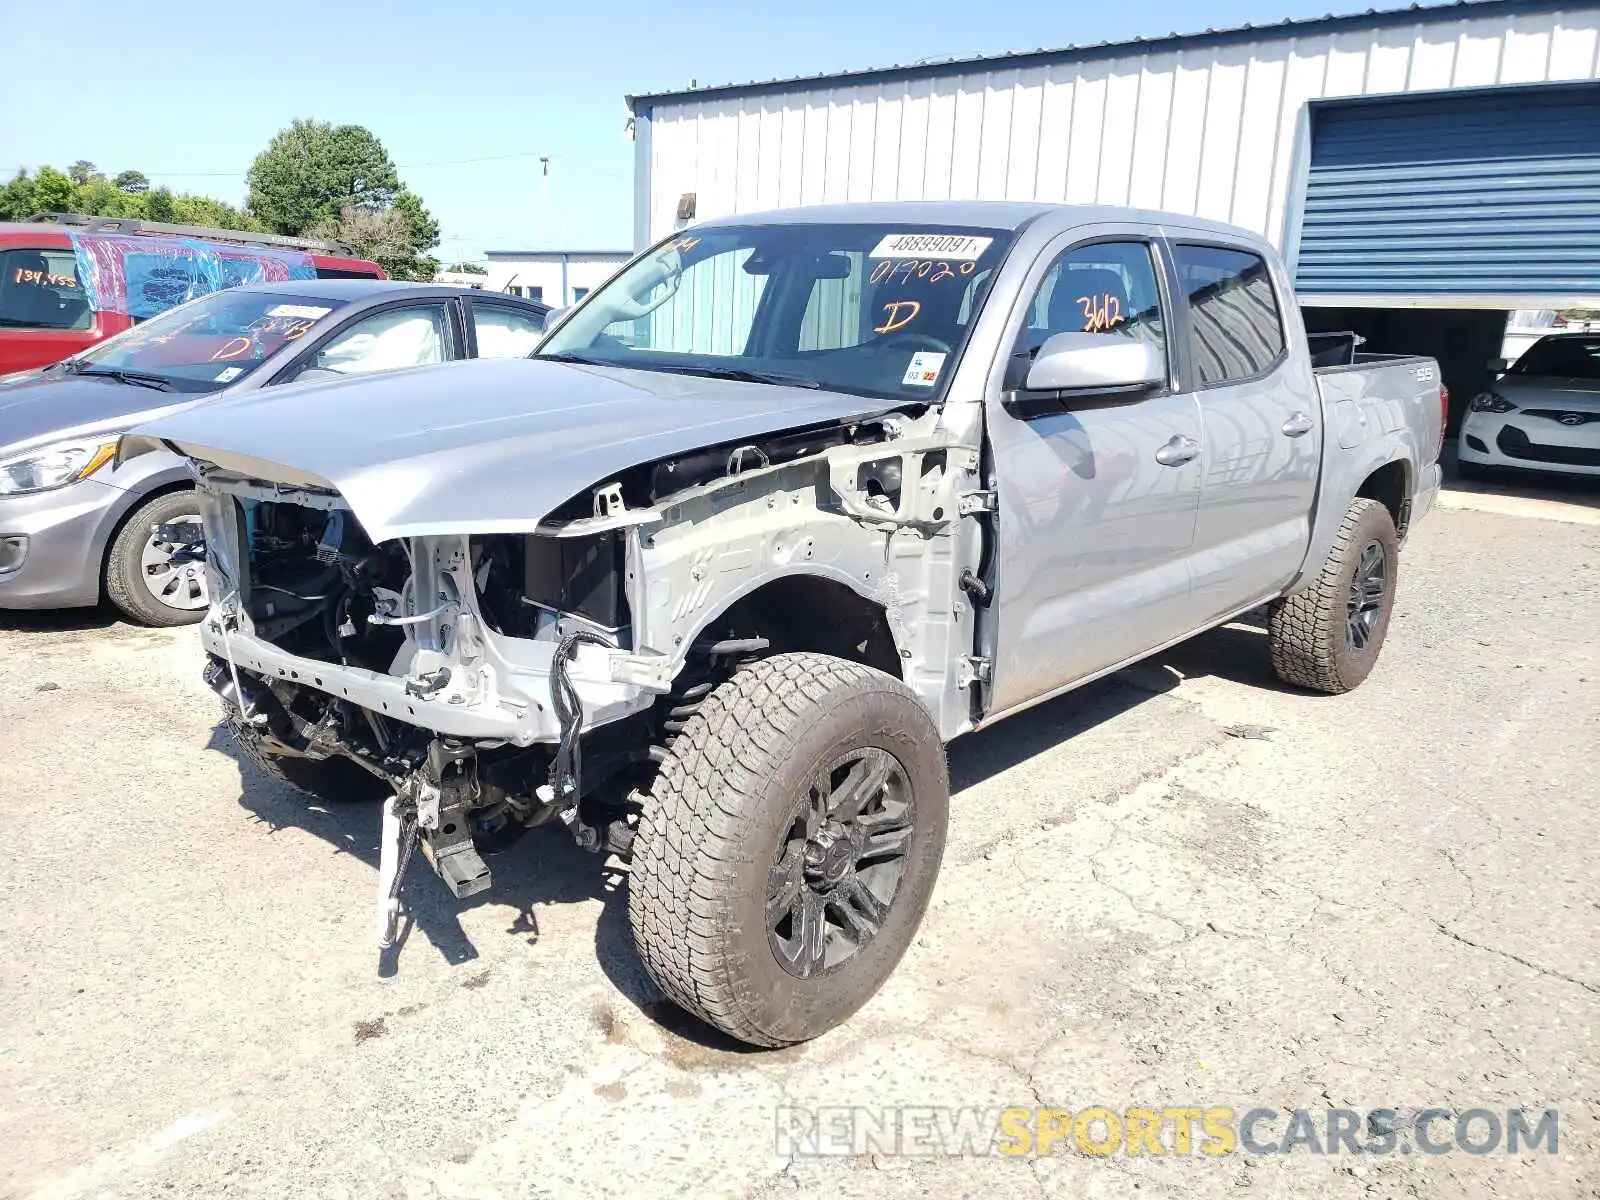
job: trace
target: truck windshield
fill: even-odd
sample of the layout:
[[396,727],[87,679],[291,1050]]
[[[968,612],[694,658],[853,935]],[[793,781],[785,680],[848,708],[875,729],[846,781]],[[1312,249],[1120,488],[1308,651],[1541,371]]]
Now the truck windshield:
[[937,400],[942,394],[1012,233],[1003,229],[847,222],[691,229],[660,243],[591,295],[541,346],[536,356],[620,367],[724,376],[753,382],[798,384],[891,399]]
[[1600,338],[1561,336],[1543,338],[1527,349],[1510,370],[1511,375],[1556,377],[1600,382]]
[[115,375],[134,381],[153,382],[167,390],[189,393],[214,392],[245,376],[278,350],[302,337],[345,302],[335,299],[253,290],[226,290],[197,299],[139,324],[67,361],[61,369],[75,373]]

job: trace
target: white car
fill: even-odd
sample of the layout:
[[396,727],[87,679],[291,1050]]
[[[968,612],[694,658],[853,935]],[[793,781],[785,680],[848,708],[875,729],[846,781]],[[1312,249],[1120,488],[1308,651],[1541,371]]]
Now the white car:
[[1468,478],[1482,476],[1491,468],[1511,468],[1600,477],[1600,334],[1552,334],[1539,339],[1489,388],[1472,399],[1462,425],[1458,445],[1460,474]]

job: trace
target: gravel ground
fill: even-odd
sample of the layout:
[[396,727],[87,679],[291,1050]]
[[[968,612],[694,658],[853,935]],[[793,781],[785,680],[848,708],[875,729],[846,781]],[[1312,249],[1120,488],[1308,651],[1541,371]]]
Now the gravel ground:
[[[555,831],[538,831],[494,861],[497,888],[479,903],[460,908],[424,873],[408,889],[417,921],[398,953],[380,957],[370,942],[377,811],[314,806],[236,762],[217,730],[193,632],[143,632],[98,617],[0,618],[0,822],[12,851],[0,868],[0,1196],[444,1197],[665,1195],[1008,1196],[1600,1196],[1600,921],[1593,825],[1600,788],[1600,527],[1452,508],[1429,517],[1404,554],[1398,610],[1382,662],[1364,688],[1341,699],[1292,694],[1272,686],[1260,629],[1236,624],[951,747],[953,838],[924,931],[887,988],[846,1027],[802,1048],[750,1054],[687,1023],[653,993],[630,947],[622,886]],[[780,1106],[1056,1106],[1095,1106],[1559,1109],[1559,1154],[1087,1156],[1068,1140],[1047,1156],[779,1154]]]

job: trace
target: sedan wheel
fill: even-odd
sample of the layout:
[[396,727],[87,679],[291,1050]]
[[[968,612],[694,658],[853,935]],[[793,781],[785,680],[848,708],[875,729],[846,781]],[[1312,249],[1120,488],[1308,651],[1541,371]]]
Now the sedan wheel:
[[127,517],[106,555],[105,592],[112,603],[133,622],[153,626],[173,626],[195,623],[203,618],[209,606],[203,542],[203,528],[193,491],[181,491],[162,494],[142,504]]

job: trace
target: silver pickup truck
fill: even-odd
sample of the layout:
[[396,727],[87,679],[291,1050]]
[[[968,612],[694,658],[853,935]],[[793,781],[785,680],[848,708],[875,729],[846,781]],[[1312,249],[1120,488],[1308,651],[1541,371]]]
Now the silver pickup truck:
[[629,861],[629,919],[643,964],[669,998],[736,1038],[771,1047],[813,1037],[848,1017],[880,987],[913,937],[930,897],[946,837],[949,786],[942,744],[1265,604],[1273,667],[1286,684],[1338,694],[1371,671],[1391,619],[1401,539],[1437,494],[1444,391],[1427,358],[1358,359],[1353,339],[1312,352],[1280,260],[1258,237],[1200,220],[1118,209],[936,202],[803,209],[704,223],[657,242],[561,320],[529,361],[482,361],[280,389],[183,412],[130,435],[123,456],[164,445],[193,460],[209,548],[208,679],[223,698],[234,738],[267,769],[325,798],[385,797],[378,899],[379,939],[393,938],[405,868],[417,847],[458,897],[490,885],[482,853],[540,822],[561,821],[583,847]]

